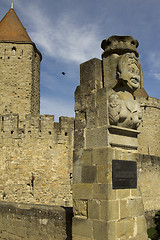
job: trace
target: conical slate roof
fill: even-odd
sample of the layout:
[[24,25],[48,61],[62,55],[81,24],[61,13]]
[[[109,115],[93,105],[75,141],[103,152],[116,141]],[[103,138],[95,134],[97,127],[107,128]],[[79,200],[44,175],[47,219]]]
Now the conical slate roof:
[[20,20],[15,12],[13,8],[11,8],[4,17],[1,21],[0,24],[0,41],[9,41],[26,42],[32,42],[32,41],[27,33]]

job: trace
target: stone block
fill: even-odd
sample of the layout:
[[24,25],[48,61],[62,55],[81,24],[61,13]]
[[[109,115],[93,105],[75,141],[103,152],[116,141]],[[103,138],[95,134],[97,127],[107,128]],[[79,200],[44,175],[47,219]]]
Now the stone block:
[[147,232],[147,228],[146,221],[145,217],[143,215],[138,217],[137,218],[137,222],[136,220],[137,226],[137,235],[139,235],[143,234]]
[[79,183],[81,183],[82,167],[80,166],[74,166],[73,173],[73,182],[74,184]]
[[101,201],[101,219],[105,221],[119,220],[118,219],[120,218],[119,213],[119,201],[117,200],[109,200],[111,201],[107,200],[109,201]]
[[83,183],[79,184],[74,184],[73,187],[73,198],[84,199],[93,199],[93,184]]
[[83,148],[82,153],[80,156],[80,164],[84,166],[90,166],[92,163],[92,150],[90,149],[84,149]]
[[109,125],[108,112],[108,107],[107,92],[106,88],[103,88],[99,90],[96,95],[96,99],[98,114],[98,122],[99,126]]
[[86,129],[86,148],[102,148],[107,146],[108,144],[108,140],[107,127],[98,127],[100,128],[92,129]]
[[74,143],[75,147],[75,149],[80,149],[84,147],[84,130],[76,131],[75,129],[75,133],[73,134],[75,134],[75,138],[73,139],[75,139]]
[[133,217],[141,215],[144,213],[144,209],[141,198],[136,198],[138,199],[134,198],[136,199],[120,200],[120,218],[124,218],[133,216]]
[[110,200],[116,200],[117,198],[117,190],[113,189],[112,188],[112,184],[107,184],[107,199]]
[[[95,149],[94,148],[92,152],[93,164],[102,165],[110,163],[112,163],[113,153],[113,149],[110,147],[104,147],[106,148]],[[112,166],[111,167],[112,169]]]
[[94,81],[95,79],[99,81],[99,85],[101,88],[102,84],[102,61],[100,59],[94,58],[90,60],[81,64],[80,67],[80,83],[82,84],[88,81]]
[[97,182],[100,183],[106,183],[108,182],[108,178],[110,178],[112,173],[111,170],[112,169],[109,169],[107,164],[103,165],[98,165],[97,168]]
[[115,134],[109,134],[108,141],[111,146],[116,147],[124,148],[132,150],[137,150],[138,146],[137,138],[135,137]]
[[87,128],[91,129],[92,128],[97,128],[98,126],[98,120],[97,113],[97,109],[92,107],[92,108],[90,107],[86,109],[87,126]]
[[75,165],[82,166],[91,166],[92,164],[92,150],[90,149],[79,149],[81,150],[74,151],[73,154],[74,154],[73,157],[74,167]]
[[89,201],[85,200],[74,199],[73,201],[74,207],[73,209],[75,217],[77,215],[81,217],[87,217],[88,215],[88,202]]
[[107,184],[93,184],[93,198],[96,199],[103,200],[107,199]]
[[89,200],[88,203],[88,218],[95,219],[99,219],[100,217],[101,202],[98,200]]
[[92,183],[97,182],[97,167],[95,166],[83,166],[82,169],[82,175],[81,177],[82,183]]
[[[118,199],[122,199],[129,198],[130,197],[131,189],[118,189],[117,192],[117,197]],[[135,190],[136,190],[136,189],[135,188]]]
[[117,65],[119,58],[120,57],[116,54],[112,54],[106,58],[103,58],[103,66],[104,72],[103,70],[104,78],[104,86],[108,88],[106,89],[112,89],[117,83],[116,77]]
[[93,198],[101,200],[116,200],[116,190],[114,190],[112,189],[112,185],[110,184],[94,184],[93,187]]
[[75,129],[78,130],[84,129],[86,125],[86,116],[85,112],[77,111],[76,112],[75,125]]
[[125,240],[126,238],[126,240],[132,237],[133,237],[134,232],[135,220],[134,218],[129,218],[131,219],[123,219],[118,221],[117,224],[117,238],[123,239],[123,236]]
[[83,237],[87,237],[90,238],[92,237],[93,227],[93,221],[86,219],[78,218],[74,217],[73,219],[72,226],[73,226],[72,230],[73,236],[75,235],[79,235]]
[[111,240],[115,240],[117,236],[117,232],[116,221],[111,221],[107,222],[107,230],[108,234],[107,239]]
[[103,221],[95,220],[93,222],[93,233],[94,239],[98,240],[107,239],[108,231],[108,229],[107,222]]

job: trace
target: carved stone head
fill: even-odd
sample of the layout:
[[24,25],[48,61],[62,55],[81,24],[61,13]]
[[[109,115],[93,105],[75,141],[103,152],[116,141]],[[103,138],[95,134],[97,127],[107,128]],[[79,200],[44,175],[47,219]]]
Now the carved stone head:
[[141,87],[141,67],[139,59],[136,57],[134,53],[127,53],[123,55],[122,56],[118,63],[117,70],[118,80],[125,88],[131,92],[133,92],[139,88]]

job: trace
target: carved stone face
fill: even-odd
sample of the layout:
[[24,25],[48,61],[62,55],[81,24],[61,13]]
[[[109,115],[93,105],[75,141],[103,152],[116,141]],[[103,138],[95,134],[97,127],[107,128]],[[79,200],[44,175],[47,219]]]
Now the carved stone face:
[[124,80],[128,81],[126,83],[130,89],[134,89],[132,90],[139,88],[140,86],[140,71],[137,65],[133,62],[129,63],[126,63],[124,69],[122,70],[124,78]]
[[136,58],[130,57],[129,55],[124,58],[123,58],[121,63],[120,64],[121,71],[119,73],[119,77],[123,82],[124,85],[131,90],[134,91],[139,88],[140,88],[140,70],[138,65],[138,61],[137,63]]

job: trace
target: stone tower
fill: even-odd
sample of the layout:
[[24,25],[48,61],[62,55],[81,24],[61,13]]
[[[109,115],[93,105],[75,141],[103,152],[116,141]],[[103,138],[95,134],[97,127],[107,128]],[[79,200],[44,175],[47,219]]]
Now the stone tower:
[[11,8],[0,22],[0,84],[1,88],[0,101],[0,114],[13,113],[18,113],[21,120],[25,117],[26,114],[31,114],[35,115],[40,113],[40,62],[42,58],[41,54],[33,43],[15,12],[13,8]]

